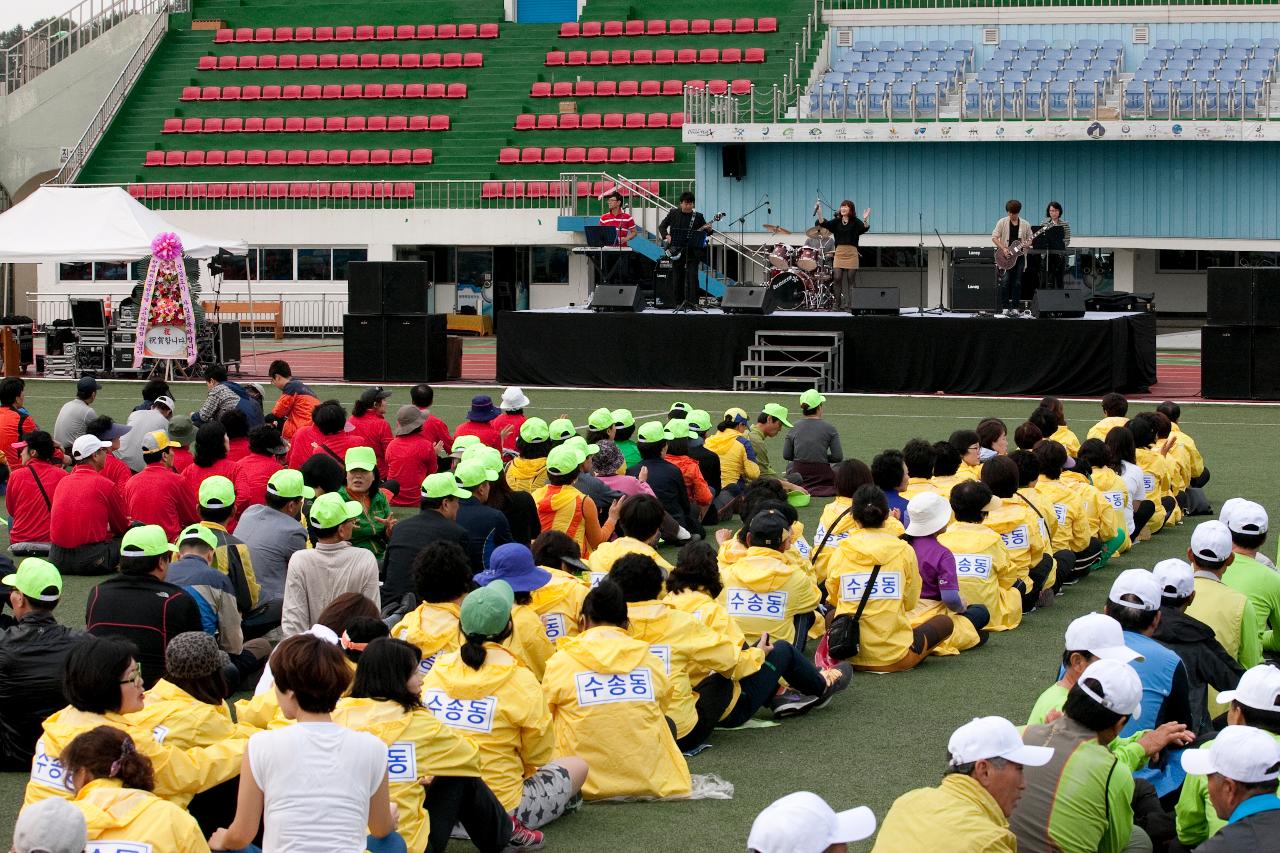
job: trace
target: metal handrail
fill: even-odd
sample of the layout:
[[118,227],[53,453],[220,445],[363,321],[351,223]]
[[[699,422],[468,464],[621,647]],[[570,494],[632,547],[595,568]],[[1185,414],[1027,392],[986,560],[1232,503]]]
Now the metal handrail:
[[[152,23],[142,41],[119,76],[56,176],[49,182],[55,184],[67,184],[74,180],[128,96],[134,83],[141,74],[168,30],[168,14],[160,13]],[[187,0],[174,0],[176,4]]]
[[0,84],[0,93],[13,92],[135,14],[190,11],[190,0],[83,0],[79,4],[28,33],[17,43],[0,51],[0,69],[3,73],[3,80]]

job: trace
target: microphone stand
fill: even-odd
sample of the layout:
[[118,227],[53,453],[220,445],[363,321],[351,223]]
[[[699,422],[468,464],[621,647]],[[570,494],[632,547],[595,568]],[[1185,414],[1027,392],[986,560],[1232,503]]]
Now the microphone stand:
[[[744,237],[745,221],[750,215],[764,207],[771,207],[771,203],[766,195],[765,199],[751,209],[745,212],[731,223],[731,225],[737,225],[739,229],[739,247],[745,247]],[[741,279],[741,269],[739,269],[739,282]]]
[[943,251],[940,284],[939,301],[936,307],[928,309],[926,313],[945,314],[947,310],[944,304],[944,296],[947,291],[950,275],[950,266],[949,250],[938,230],[933,228],[938,242]]
[[923,237],[923,214],[919,211],[919,229],[918,252],[917,264],[918,268],[918,297],[916,314],[918,315],[926,313],[925,308],[925,257]]

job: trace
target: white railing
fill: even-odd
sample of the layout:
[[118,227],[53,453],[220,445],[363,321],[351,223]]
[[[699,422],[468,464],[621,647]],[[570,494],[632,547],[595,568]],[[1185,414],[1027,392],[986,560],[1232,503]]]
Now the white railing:
[[[348,301],[346,293],[297,294],[269,288],[277,283],[253,282],[253,302],[260,305],[279,301],[283,305],[285,332],[292,334],[316,334],[321,336],[342,330],[342,318],[347,310]],[[77,296],[43,294],[35,292],[26,292],[27,302],[34,307],[33,317],[38,328],[45,328],[54,321],[71,319],[70,299]],[[214,293],[206,286],[198,297],[200,302],[247,302],[247,291],[242,282],[224,284],[220,296]],[[122,281],[94,293],[94,298],[110,298],[113,305],[118,306],[121,300],[129,296],[136,282]],[[257,327],[257,336],[270,337],[274,330],[269,326],[264,324]],[[249,335],[249,326],[242,324],[243,334]],[[342,282],[335,282],[334,286],[345,287]]]
[[796,85],[809,51],[815,39],[819,38],[819,33],[825,26],[823,22],[824,3],[830,0],[814,0],[812,11],[807,14],[805,26],[798,41],[793,43],[792,56],[788,58],[788,69],[784,76],[783,83],[784,88]]
[[[84,0],[75,7],[27,33],[15,44],[0,51],[0,69],[3,73],[0,94],[14,91],[132,16],[139,13],[154,14],[190,11],[190,0]],[[21,5],[21,0],[11,0],[13,6]]]
[[168,14],[159,14],[152,23],[139,46],[116,81],[58,173],[50,182],[54,184],[68,184],[75,178],[104,134],[131,91],[132,87],[168,30]]

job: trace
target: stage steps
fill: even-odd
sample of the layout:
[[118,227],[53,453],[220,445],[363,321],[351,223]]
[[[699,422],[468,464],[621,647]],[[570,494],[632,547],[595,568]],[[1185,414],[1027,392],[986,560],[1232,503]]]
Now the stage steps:
[[748,347],[747,357],[740,362],[739,372],[734,378],[734,390],[763,390],[772,386],[799,385],[828,392],[843,390],[843,332],[810,330],[757,330],[754,343]]

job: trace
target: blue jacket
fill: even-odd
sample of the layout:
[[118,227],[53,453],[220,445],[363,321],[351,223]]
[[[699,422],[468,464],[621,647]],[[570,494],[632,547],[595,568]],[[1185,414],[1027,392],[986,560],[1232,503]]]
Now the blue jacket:
[[[1124,637],[1126,646],[1144,656],[1144,660],[1130,663],[1138,674],[1143,686],[1142,710],[1139,715],[1132,717],[1121,731],[1119,737],[1127,737],[1143,730],[1153,729],[1167,722],[1188,722],[1192,720],[1189,696],[1189,680],[1186,669],[1178,655],[1150,637],[1125,630]],[[1159,797],[1179,788],[1185,775],[1182,769],[1179,750],[1167,749],[1152,759],[1148,766],[1134,773],[1135,778],[1145,779],[1155,786]]]

